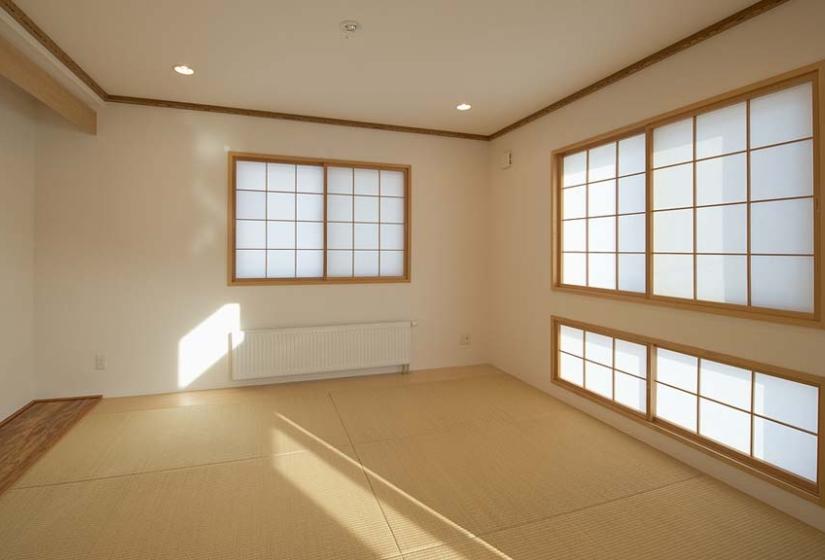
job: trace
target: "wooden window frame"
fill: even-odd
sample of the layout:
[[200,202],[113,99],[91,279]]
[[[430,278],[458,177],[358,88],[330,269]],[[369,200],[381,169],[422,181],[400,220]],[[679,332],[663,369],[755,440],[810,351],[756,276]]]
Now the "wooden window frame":
[[[822,273],[822,251],[825,246],[825,229],[821,224],[820,202],[823,170],[825,166],[825,144],[820,136],[825,132],[825,66],[825,60],[814,64],[762,81],[723,94],[556,150],[551,152],[551,214],[553,242],[551,246],[552,290],[576,294],[596,296],[745,318],[793,324],[816,328],[825,328],[825,318],[822,307],[825,300],[825,280]],[[653,294],[653,202],[652,198],[653,176],[653,130],[658,127],[738,103],[756,97],[807,82],[813,83],[813,156],[814,259],[814,308],[812,313],[751,306],[750,301],[750,267],[748,273],[748,305],[696,300],[696,284],[694,278],[694,300]],[[646,253],[646,281],[645,292],[628,292],[617,289],[608,289],[566,284],[562,283],[563,234],[562,221],[563,158],[567,155],[639,135],[646,135]],[[748,193],[751,189],[748,168]],[[694,260],[697,248],[694,242]],[[750,194],[747,203],[750,208]],[[745,153],[750,154],[749,146]]]
[[[232,286],[305,285],[334,284],[386,284],[411,282],[411,197],[412,167],[407,164],[394,164],[318,158],[272,155],[242,152],[229,152],[228,157],[227,250],[227,285]],[[309,278],[296,277],[284,278],[239,278],[235,277],[236,211],[236,164],[240,161],[320,166],[324,168],[324,189],[323,193],[324,213],[324,245],[323,249],[324,273],[323,277]],[[327,209],[327,171],[328,167],[346,167],[403,172],[405,177],[404,188],[404,272],[403,276],[337,277],[327,275],[327,228],[328,224]]]
[[[556,316],[551,316],[551,380],[554,384],[640,423],[660,433],[664,433],[713,457],[763,479],[806,499],[825,506],[825,428],[825,378],[805,373],[685,345]],[[692,432],[656,417],[655,411],[656,365],[656,352],[658,348],[690,355],[702,360],[708,360],[758,372],[818,388],[817,461],[817,479],[816,483],[701,436],[698,431],[699,419],[697,414],[697,433]],[[560,354],[559,336],[562,325],[620,339],[646,346],[647,350],[647,398],[646,413],[641,413],[565,380],[560,377]],[[697,395],[697,407],[700,400]]]

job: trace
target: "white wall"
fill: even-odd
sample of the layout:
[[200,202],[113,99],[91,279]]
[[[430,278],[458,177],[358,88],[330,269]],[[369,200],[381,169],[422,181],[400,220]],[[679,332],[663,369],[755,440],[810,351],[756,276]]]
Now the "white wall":
[[[494,364],[534,385],[569,402],[764,499],[825,529],[825,516],[822,509],[721,463],[550,384],[550,315],[556,315],[775,364],[821,375],[825,374],[825,331],[557,292],[550,290],[551,209],[550,204],[550,152],[567,145],[825,58],[825,33],[821,32],[825,14],[825,3],[820,0],[794,0],[501,138],[492,144],[490,163],[494,233],[492,241],[492,355]],[[504,171],[497,167],[499,153],[512,149],[514,166]]]
[[33,341],[34,232],[35,160],[37,121],[37,106],[27,95],[0,77],[0,420],[4,419],[34,398]]
[[[38,217],[37,324],[39,391],[42,396],[99,393],[110,396],[179,390],[179,342],[189,333],[226,304],[239,304],[243,329],[404,319],[419,321],[414,333],[414,369],[486,362],[486,267],[489,191],[486,165],[488,145],[483,142],[195,112],[109,104],[99,113],[99,133],[95,138],[72,130],[54,118],[45,123],[40,140],[37,209]],[[412,280],[410,284],[232,287],[226,285],[227,150],[412,164]],[[187,388],[221,387],[231,384],[225,358],[218,360]],[[199,349],[207,355],[227,339],[213,333]],[[107,371],[94,370],[94,354],[106,354]],[[472,335],[471,347],[458,346],[461,333]],[[227,329],[214,320],[206,325]]]

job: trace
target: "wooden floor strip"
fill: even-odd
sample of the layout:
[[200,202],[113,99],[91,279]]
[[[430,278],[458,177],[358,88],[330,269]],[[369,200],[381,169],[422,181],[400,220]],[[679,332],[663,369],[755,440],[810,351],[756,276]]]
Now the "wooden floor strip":
[[0,425],[0,494],[15,483],[30,467],[52,447],[88,412],[99,402],[100,396],[34,401]]

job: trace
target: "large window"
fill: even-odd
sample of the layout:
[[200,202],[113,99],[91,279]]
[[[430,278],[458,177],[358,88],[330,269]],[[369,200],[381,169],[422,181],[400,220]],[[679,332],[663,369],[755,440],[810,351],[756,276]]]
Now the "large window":
[[556,287],[668,304],[699,306],[709,310],[745,313],[749,316],[821,325],[817,255],[819,244],[818,178],[817,115],[817,72],[810,72],[682,113],[636,126],[611,138],[560,150],[555,155],[557,188]]
[[230,242],[229,271],[231,284],[407,281],[409,277],[409,167],[330,161],[298,160],[232,153],[230,157]]
[[821,410],[825,380],[804,374],[647,338],[562,319],[554,319],[553,332],[556,357],[552,379],[568,388],[726,457],[773,479],[822,498],[820,466],[825,451],[818,436],[822,425]]

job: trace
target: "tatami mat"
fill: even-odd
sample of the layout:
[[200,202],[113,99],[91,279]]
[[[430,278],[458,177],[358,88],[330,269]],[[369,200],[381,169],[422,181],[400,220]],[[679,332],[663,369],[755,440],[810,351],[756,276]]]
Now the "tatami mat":
[[12,560],[335,559],[403,558],[407,560],[668,559],[803,560],[825,557],[825,535],[771,508],[696,473],[692,469],[488,366],[429,372],[102,401],[95,414],[86,416],[12,489],[0,496],[0,558]]

